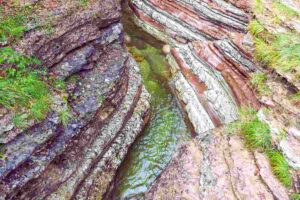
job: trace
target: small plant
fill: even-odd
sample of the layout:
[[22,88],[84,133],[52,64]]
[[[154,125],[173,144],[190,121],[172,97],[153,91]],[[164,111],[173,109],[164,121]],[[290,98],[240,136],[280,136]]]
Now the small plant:
[[262,24],[257,20],[254,20],[250,22],[248,28],[249,30],[252,35],[257,36],[265,30]]
[[[17,113],[22,109],[26,109],[30,111],[28,119],[42,120],[45,116],[49,109],[50,99],[48,94],[49,90],[48,86],[42,79],[39,72],[31,70],[30,66],[40,64],[40,61],[32,57],[25,56],[17,52],[10,48],[6,47],[0,49],[0,64],[4,66],[5,72],[3,76],[0,76],[0,105],[1,105],[8,109],[13,110]],[[25,125],[24,118],[16,114],[14,122],[17,126],[21,126]]]
[[271,166],[273,172],[277,177],[284,185],[284,186],[289,187],[292,185],[292,179],[291,175],[289,171],[289,166],[287,162],[283,156],[279,151],[275,150],[269,150],[268,152],[267,150],[267,155],[269,158]]
[[262,122],[258,119],[256,119],[248,122],[244,122],[241,126],[241,132],[242,134],[245,138],[247,146],[254,149],[259,148],[263,149],[267,149],[271,147],[272,146],[271,139],[270,130],[268,125]]
[[258,72],[260,73],[252,73],[251,76],[251,83],[257,90],[260,95],[266,95],[270,94],[270,89],[265,83],[265,82],[267,79],[266,75],[264,73]]
[[260,121],[257,116],[255,110],[251,108],[242,108],[240,112],[240,120],[231,124],[232,129],[237,132],[243,136],[245,140],[247,146],[252,149],[260,149],[267,153],[274,175],[287,187],[291,186],[292,180],[291,175],[289,171],[289,166],[287,162],[283,156],[279,151],[275,150],[272,143],[272,139],[269,126],[265,123]]
[[64,110],[60,110],[58,113],[60,122],[64,125],[62,126],[67,126],[68,123],[71,117],[70,110],[68,109],[62,109]]

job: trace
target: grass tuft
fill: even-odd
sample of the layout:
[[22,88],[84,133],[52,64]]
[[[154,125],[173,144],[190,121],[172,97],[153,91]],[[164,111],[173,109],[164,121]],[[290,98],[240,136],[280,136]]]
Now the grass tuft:
[[240,134],[244,137],[247,147],[251,149],[260,149],[264,151],[267,155],[269,159],[272,170],[275,176],[282,182],[285,187],[290,187],[292,183],[292,179],[291,175],[289,171],[289,166],[283,155],[279,151],[275,150],[272,143],[272,139],[269,126],[265,122],[260,121],[255,110],[251,108],[241,108],[240,115],[240,120],[230,124],[232,130]]
[[261,73],[252,73],[251,76],[251,83],[257,90],[260,95],[269,95],[270,93],[270,89],[265,83],[265,82],[267,79],[266,74],[259,72]]
[[284,186],[289,187],[292,185],[292,177],[289,171],[289,166],[283,155],[279,151],[275,150],[269,150],[271,151],[267,151],[267,155],[269,158],[271,166],[273,172],[277,177],[284,185]]
[[239,133],[240,134],[245,138],[245,142],[248,147],[252,149],[260,148],[264,150],[271,148],[272,146],[270,131],[269,126],[265,123],[260,121],[257,116],[255,110],[251,108],[246,107],[240,109],[240,120],[239,120],[235,122],[230,125],[229,130],[230,131],[234,130],[234,131]]
[[257,36],[261,33],[264,32],[265,29],[263,25],[257,20],[254,20],[250,22],[248,26],[248,29],[252,35]]
[[68,109],[64,109],[58,112],[60,122],[66,127],[68,123],[69,122],[71,117],[70,110]]

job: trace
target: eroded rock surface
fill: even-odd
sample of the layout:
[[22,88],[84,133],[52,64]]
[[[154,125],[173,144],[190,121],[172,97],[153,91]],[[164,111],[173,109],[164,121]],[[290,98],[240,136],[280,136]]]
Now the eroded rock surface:
[[261,152],[253,152],[245,149],[242,139],[236,136],[229,136],[223,133],[223,129],[217,129],[208,133],[204,136],[196,138],[179,148],[172,161],[146,195],[146,199],[284,199],[289,200],[287,189],[282,186],[271,172],[268,160]]
[[173,72],[174,78],[172,82],[178,94],[178,98],[185,104],[185,109],[198,134],[207,131],[233,121],[237,118],[237,106],[250,105],[256,108],[260,108],[260,103],[256,100],[254,92],[250,88],[247,80],[249,80],[249,73],[257,70],[255,66],[251,61],[251,57],[242,46],[244,35],[247,31],[248,16],[246,12],[224,1],[167,1],[145,0],[134,0],[130,2],[130,6],[135,14],[134,21],[145,30],[159,39],[169,43],[173,48],[171,52],[168,56],[169,62],[173,68]]
[[[119,2],[114,0],[104,0],[102,1],[90,1],[87,7],[81,6],[74,6],[75,1],[61,2],[40,1],[36,3],[40,5],[37,15],[43,19],[48,15],[53,17],[52,35],[36,27],[27,32],[19,43],[15,44],[15,48],[21,50],[30,55],[35,55],[48,69],[48,74],[67,83],[67,92],[66,96],[71,116],[67,124],[63,125],[59,119],[58,110],[54,108],[42,122],[34,124],[24,130],[16,130],[8,127],[7,123],[10,113],[1,112],[0,124],[7,127],[0,129],[3,157],[0,161],[0,199],[93,199],[101,197],[105,191],[116,170],[125,156],[129,147],[140,133],[145,125],[148,114],[150,97],[143,85],[137,64],[128,53],[123,44],[123,28],[120,22],[121,10]],[[61,96],[56,95],[57,102],[63,101]]]
[[[251,48],[253,44],[247,33],[247,28],[251,15],[250,1],[196,0],[192,1],[186,0],[131,0],[129,5],[134,14],[134,22],[147,32],[171,46],[170,53],[166,52],[172,73],[171,86],[174,90],[198,137],[180,147],[171,162],[144,197],[148,199],[289,199],[292,190],[286,189],[273,174],[268,159],[264,153],[246,148],[243,138],[236,135],[226,135],[223,129],[215,129],[238,118],[237,110],[241,106],[249,106],[259,110],[263,104],[271,108],[279,108],[270,113],[270,121],[266,120],[271,128],[272,140],[276,148],[280,150],[293,169],[295,184],[292,189],[297,192],[298,163],[299,143],[297,133],[298,129],[294,127],[299,121],[298,108],[292,106],[281,98],[274,86],[276,103],[271,100],[266,101],[257,96],[250,83],[251,73],[257,73],[261,71],[253,61]],[[286,129],[288,123],[283,120],[296,119],[290,123],[287,136],[284,140],[278,140],[279,130],[276,126]],[[282,88],[282,84],[280,83],[278,88]],[[282,112],[285,116],[279,117]]]

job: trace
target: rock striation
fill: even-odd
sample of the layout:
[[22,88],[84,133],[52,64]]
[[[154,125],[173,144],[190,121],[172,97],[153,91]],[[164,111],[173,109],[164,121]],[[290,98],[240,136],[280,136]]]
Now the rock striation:
[[[134,14],[133,19],[138,26],[155,37],[171,46],[171,50],[167,57],[171,68],[172,76],[170,83],[196,133],[197,137],[179,147],[171,162],[145,195],[145,199],[289,199],[290,191],[282,185],[272,172],[269,161],[265,154],[247,148],[243,142],[243,138],[237,135],[226,135],[224,129],[217,128],[238,119],[238,107],[243,106],[250,106],[258,110],[266,103],[257,96],[250,85],[251,73],[257,73],[261,71],[252,60],[251,51],[252,42],[247,33],[247,28],[250,18],[250,1],[196,0],[130,0],[129,5]],[[286,139],[279,142],[272,136],[276,147],[282,151],[290,166],[297,170],[299,142],[294,135],[299,130],[292,128]],[[280,113],[286,112],[293,118],[298,118],[297,109],[286,110],[281,103],[274,105],[280,107]],[[276,122],[272,124],[264,121],[271,126],[271,133]],[[295,177],[299,177],[299,173],[295,171]],[[280,119],[276,114],[275,121]]]
[[169,62],[173,68],[173,78],[172,83],[179,98],[185,106],[190,119],[197,132],[200,133],[207,131],[233,121],[237,119],[237,106],[248,105],[260,109],[260,104],[257,100],[254,93],[249,86],[249,73],[257,71],[257,69],[251,60],[251,56],[248,54],[243,46],[243,41],[247,30],[248,16],[246,12],[225,1],[190,1],[186,0],[178,1],[133,0],[128,4],[135,14],[134,19],[136,23],[146,31],[159,39],[172,45],[171,54],[168,55]]
[[9,111],[3,111],[0,117],[1,152],[4,152],[3,157],[0,161],[0,199],[94,199],[102,196],[127,152],[130,146],[143,129],[148,119],[150,97],[143,85],[137,64],[128,53],[123,44],[123,28],[120,22],[121,10],[120,3],[114,0],[92,1],[85,7],[74,5],[76,1],[60,2],[44,0],[36,3],[40,5],[38,13],[42,20],[46,16],[52,16],[53,21],[51,35],[37,27],[33,27],[26,33],[21,41],[14,45],[14,49],[23,50],[26,54],[36,56],[47,69],[47,74],[59,80],[64,80],[68,86],[65,96],[59,95],[54,96],[56,104],[62,104],[66,98],[70,112],[70,118],[66,124],[61,124],[58,111],[55,106],[44,121],[31,124],[28,128],[16,131],[16,128],[8,124]]

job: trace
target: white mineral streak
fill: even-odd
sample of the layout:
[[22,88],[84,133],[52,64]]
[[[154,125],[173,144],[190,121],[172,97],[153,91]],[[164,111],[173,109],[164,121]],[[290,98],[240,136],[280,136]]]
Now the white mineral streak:
[[192,47],[188,45],[184,45],[179,50],[181,56],[186,64],[199,79],[204,82],[207,87],[204,93],[209,103],[216,112],[222,123],[228,123],[233,121],[237,119],[237,106],[235,103],[231,93],[229,87],[224,79],[220,73],[204,63],[192,52]]
[[180,72],[179,72],[174,76],[173,80],[173,83],[180,99],[181,100],[186,104],[185,108],[189,118],[195,129],[197,133],[202,133],[215,128],[215,127],[207,112],[198,100],[196,95],[191,86]]

